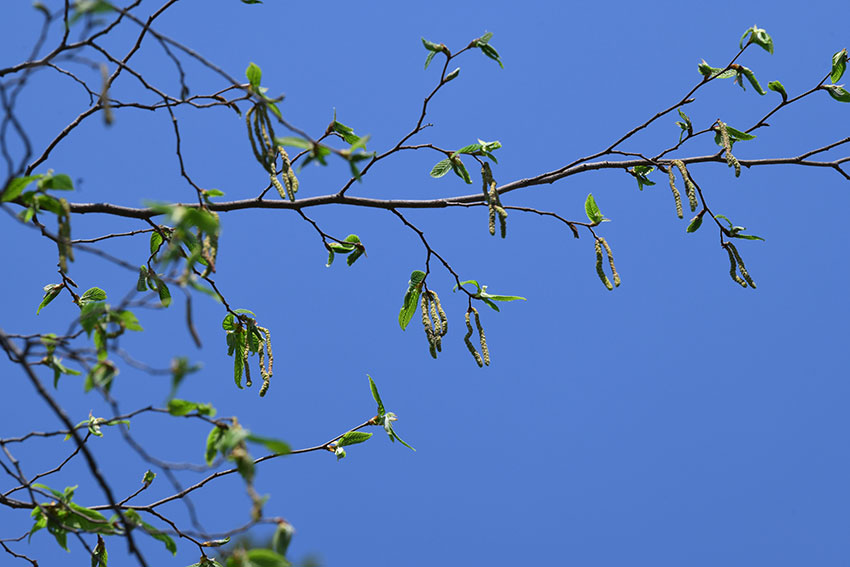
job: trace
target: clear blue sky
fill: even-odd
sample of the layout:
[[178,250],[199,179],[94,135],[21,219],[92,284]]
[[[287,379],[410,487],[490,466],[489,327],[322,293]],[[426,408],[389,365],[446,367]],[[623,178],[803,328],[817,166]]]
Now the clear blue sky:
[[[326,232],[361,235],[369,254],[354,265],[325,268],[326,254],[313,229],[292,211],[238,212],[223,215],[217,282],[233,305],[251,309],[273,333],[277,370],[267,398],[234,388],[218,304],[198,297],[194,314],[205,348],[195,349],[185,329],[181,296],[169,310],[138,312],[146,331],[121,343],[145,363],[164,368],[175,354],[203,362],[204,370],[187,379],[180,396],[209,402],[259,434],[283,438],[297,448],[322,443],[375,414],[365,374],[373,375],[404,439],[416,447],[415,454],[377,434],[339,463],[328,453],[277,459],[258,467],[257,489],[272,496],[265,513],[286,517],[297,529],[290,555],[297,560],[313,553],[329,566],[381,563],[400,565],[750,566],[847,565],[850,547],[848,328],[846,213],[850,208],[849,184],[834,171],[785,166],[745,169],[738,180],[723,163],[692,166],[712,208],[767,239],[738,245],[759,289],[742,289],[729,279],[727,258],[711,226],[687,235],[662,174],[644,191],[621,169],[587,174],[505,195],[504,204],[543,208],[582,221],[584,198],[592,192],[609,222],[599,229],[612,245],[624,285],[609,293],[596,278],[592,240],[548,219],[511,212],[506,241],[488,236],[484,209],[405,212],[462,277],[478,279],[493,291],[528,297],[496,312],[480,309],[494,364],[479,370],[461,341],[465,300],[451,291],[453,279],[435,263],[428,284],[443,297],[451,328],[438,361],[432,360],[416,321],[403,333],[395,322],[410,271],[422,268],[426,256],[416,236],[388,212],[336,207],[308,211]],[[779,79],[792,97],[810,88],[829,71],[831,55],[849,44],[842,2],[764,2],[697,4],[662,2],[325,3],[274,2],[250,6],[233,1],[179,3],[157,26],[240,78],[250,60],[261,66],[270,94],[287,93],[281,108],[286,118],[317,137],[333,117],[371,136],[370,149],[386,150],[414,125],[423,98],[439,77],[435,65],[425,71],[421,36],[457,49],[489,30],[506,68],[474,52],[460,60],[461,75],[434,99],[420,142],[458,148],[479,139],[502,141],[493,175],[502,183],[547,171],[604,148],[623,133],[675,102],[699,81],[699,61],[722,67],[736,54],[741,33],[755,23],[773,35],[775,55],[751,47],[739,62],[754,70],[762,85]],[[168,114],[124,110],[109,129],[96,115],[58,146],[47,166],[79,180],[75,202],[108,201],[137,206],[145,199],[190,201],[195,193],[180,177]],[[63,332],[77,308],[63,299],[34,317],[43,285],[55,281],[55,246],[2,214],[1,326],[8,332]],[[232,111],[179,112],[187,168],[198,182],[236,199],[256,195],[268,179],[253,160],[241,120]],[[847,136],[850,107],[817,93],[772,117],[754,141],[736,144],[738,158],[790,157]],[[410,152],[377,166],[351,193],[382,198],[431,198],[473,192],[456,177],[429,178],[436,153]],[[46,71],[36,75],[21,108],[36,147],[42,147],[88,103],[81,88]],[[729,80],[711,83],[686,110],[699,130],[718,118],[744,130],[776,104],[780,95],[741,90]],[[3,359],[0,436],[60,428],[18,370]],[[201,462],[207,428],[163,417],[143,417],[131,431],[163,459]],[[236,475],[203,488],[194,501],[210,530],[226,530],[248,521],[249,502]],[[37,32],[38,14],[25,2],[14,2],[0,19],[0,67],[24,59]],[[118,495],[131,494],[147,467],[128,451],[115,431],[91,442]],[[98,284],[117,302],[135,283],[135,275],[80,252],[70,273],[84,289]],[[125,411],[165,399],[169,377],[147,376],[124,364],[113,391]],[[65,377],[57,393],[76,421],[110,412],[95,393],[83,397],[81,379]],[[29,476],[49,468],[71,450],[68,443],[43,441],[15,449]],[[134,63],[171,93],[179,92],[176,73],[155,43],[148,42]],[[300,196],[334,193],[347,176],[343,164],[302,170]],[[670,115],[624,145],[624,149],[653,155],[679,138]],[[47,482],[57,488],[80,482],[76,500],[88,505],[103,502],[80,461]],[[78,545],[69,557],[41,532],[26,547],[46,565],[88,562]],[[74,236],[87,237],[145,226],[92,215],[74,219]],[[154,541],[144,548],[153,565],[189,565],[199,554],[185,542],[174,560]],[[138,264],[148,256],[146,235],[103,247]],[[27,513],[1,509],[0,537],[19,536],[30,525]],[[190,62],[186,67],[193,94],[219,88],[219,79]],[[717,148],[706,135],[684,146],[677,157],[709,154]],[[123,76],[113,91],[121,99],[138,92],[130,76]],[[162,475],[140,504],[171,493]],[[123,542],[108,548],[117,564],[125,564]],[[160,4],[144,1],[145,15]]]

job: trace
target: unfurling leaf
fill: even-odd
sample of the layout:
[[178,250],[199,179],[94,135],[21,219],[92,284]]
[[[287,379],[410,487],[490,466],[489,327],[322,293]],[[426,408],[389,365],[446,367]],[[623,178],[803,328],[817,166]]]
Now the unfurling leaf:
[[773,91],[778,92],[782,96],[783,102],[786,102],[788,97],[785,89],[781,82],[777,81],[772,81],[768,83],[768,88]]
[[596,203],[594,198],[592,194],[588,194],[585,203],[585,211],[588,218],[593,224],[598,224],[605,220]]
[[826,90],[831,97],[836,100],[840,102],[850,102],[850,92],[849,92],[843,88],[843,85],[822,85],[821,88]]
[[832,56],[832,66],[830,75],[830,79],[833,84],[839,82],[845,71],[848,58],[848,53],[846,47]]

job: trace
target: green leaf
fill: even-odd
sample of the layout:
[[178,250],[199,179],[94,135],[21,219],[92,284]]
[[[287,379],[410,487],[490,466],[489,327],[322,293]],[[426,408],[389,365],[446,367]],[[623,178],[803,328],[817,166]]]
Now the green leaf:
[[702,223],[703,215],[704,213],[701,212],[691,219],[689,224],[686,229],[686,232],[691,233],[696,232],[700,227]]
[[334,250],[329,247],[328,250],[329,254],[328,259],[326,266],[326,267],[330,267],[333,263],[334,259]]
[[271,544],[272,550],[283,556],[285,556],[292,538],[294,531],[293,527],[287,522],[279,519],[277,527],[273,536]]
[[262,0],[241,0],[242,3],[251,5],[252,4],[261,4],[263,3]]
[[476,46],[481,46],[479,45],[487,44],[494,34],[491,32],[486,32],[486,33],[476,40]]
[[261,548],[255,548],[247,551],[245,555],[247,560],[246,567],[290,567],[291,563],[283,556],[269,549]]
[[487,43],[483,43],[479,42],[478,48],[488,57],[494,60],[499,64],[502,69],[504,66],[500,59],[498,52],[491,46]]
[[349,431],[342,436],[337,442],[337,446],[347,446],[362,443],[368,440],[373,435],[372,433],[357,431]]
[[157,475],[157,474],[150,470],[148,470],[144,473],[143,478],[143,484],[145,485],[149,485],[153,482]]
[[450,160],[451,167],[455,174],[462,179],[468,184],[472,184],[471,178],[465,166],[461,160],[459,158]]
[[37,309],[37,316],[42,309],[54,300],[60,293],[65,284],[49,284],[43,287],[45,294],[42,300]]
[[136,286],[136,290],[140,292],[145,292],[147,289],[147,285],[148,271],[146,266],[140,266],[139,275]]
[[124,512],[125,516],[129,520],[139,526],[149,535],[155,539],[163,543],[168,551],[172,552],[172,555],[176,555],[177,547],[172,538],[170,537],[153,526],[143,521],[137,511],[131,509]]
[[99,534],[96,546],[92,553],[91,563],[91,567],[107,567],[108,555],[103,538]]
[[490,299],[494,301],[509,301],[522,300],[526,300],[526,297],[517,296],[497,295],[493,295],[482,293],[480,297]]
[[208,197],[218,197],[223,196],[226,194],[224,192],[218,189],[210,189],[204,191],[204,195]]
[[163,242],[163,236],[159,232],[155,231],[151,233],[150,242],[150,251],[151,255],[156,254],[159,250]]
[[[727,125],[726,129],[731,143],[738,141],[748,141],[753,139],[757,136],[746,133],[731,127]],[[713,128],[715,132],[715,143],[721,147],[723,146],[719,128],[715,126]]]
[[199,403],[175,398],[168,401],[168,413],[174,416],[183,416],[197,410],[197,414],[211,417],[215,416],[216,412],[215,408],[209,403]]
[[847,49],[845,48],[833,55],[832,60],[832,67],[830,77],[832,84],[837,83],[845,73],[848,56]]
[[111,317],[110,318],[111,321],[120,323],[126,330],[137,331],[144,331],[134,313],[127,310],[117,310],[110,313]]
[[353,129],[349,127],[334,120],[331,126],[331,130],[341,135],[346,143],[350,144],[354,144],[360,141],[360,137],[359,137],[354,133]]
[[711,66],[704,60],[698,66],[699,71],[706,79],[715,78],[723,79],[735,77],[738,73],[733,69],[729,69],[725,70],[721,68],[715,68]]
[[261,68],[254,63],[252,61],[246,69],[246,76],[250,84],[254,91],[259,93],[259,89],[261,81],[262,73]]
[[43,189],[48,190],[48,189],[59,190],[73,190],[73,183],[70,177],[66,174],[58,174],[54,175],[48,175],[44,176],[39,180],[38,185],[39,189]]
[[447,174],[452,168],[452,164],[451,160],[447,158],[440,161],[435,164],[430,173],[430,177],[439,178]]
[[384,406],[380,396],[376,385],[371,377],[372,376],[367,375],[370,385],[370,389],[373,397],[377,404],[377,408],[378,416],[382,417],[386,414]]
[[598,207],[592,194],[588,194],[585,203],[585,211],[588,218],[593,224],[598,224],[602,222],[604,218]]
[[757,80],[752,70],[745,67],[741,67],[741,71],[756,91],[761,95],[765,95],[766,93]]
[[106,300],[107,294],[101,289],[97,287],[92,287],[85,292],[82,296],[80,296],[79,304],[81,308],[91,303]]
[[754,235],[743,234],[739,234],[735,233],[737,234],[732,234],[731,237],[736,238],[750,240],[754,240],[765,241],[765,239],[761,237]]
[[762,30],[756,26],[753,26],[745,31],[741,38],[739,45],[742,50],[744,47],[744,40],[749,34],[749,39],[746,44],[755,43],[773,55],[774,48],[772,39],[763,28]]
[[215,425],[208,435],[206,442],[205,455],[205,461],[208,466],[211,466],[219,449],[219,445],[224,436],[226,430]]
[[291,452],[291,448],[289,444],[281,440],[258,436],[250,433],[246,438],[248,441],[262,445],[271,452],[277,454],[287,454]]
[[353,265],[356,260],[360,258],[364,253],[364,249],[361,247],[352,252],[347,258],[347,265],[349,266]]
[[778,92],[782,96],[783,102],[787,101],[788,96],[786,91],[783,85],[778,81],[772,81],[768,83],[768,88],[773,91]]
[[229,536],[224,538],[206,541],[202,542],[201,547],[220,547],[225,545],[229,542],[231,538]]
[[821,88],[825,89],[832,98],[840,102],[850,102],[850,92],[849,92],[843,88],[843,85],[822,85]]
[[445,50],[445,46],[443,45],[434,43],[429,41],[422,37],[421,39],[423,44],[426,49],[432,52],[441,52]]
[[425,277],[425,273],[415,269],[411,274],[408,284],[408,288],[404,296],[403,305],[399,314],[399,323],[402,330],[405,330],[413,316],[419,304],[419,300],[423,281]]
[[424,67],[427,71],[427,69],[437,52],[435,51],[429,51],[428,55],[427,55]]
[[0,202],[5,202],[13,200],[19,196],[23,191],[32,181],[40,179],[43,176],[39,174],[25,177],[13,178],[8,184],[5,190],[0,197]]
[[162,307],[166,308],[170,305],[172,300],[170,292],[167,286],[164,281],[160,278],[156,276],[157,290],[158,294]]
[[274,141],[276,145],[280,146],[284,146],[295,147],[303,149],[312,150],[313,146],[312,142],[303,138],[297,137],[275,137]]
[[443,82],[446,83],[451,81],[459,75],[460,69],[459,67],[454,69],[454,70],[447,74]]

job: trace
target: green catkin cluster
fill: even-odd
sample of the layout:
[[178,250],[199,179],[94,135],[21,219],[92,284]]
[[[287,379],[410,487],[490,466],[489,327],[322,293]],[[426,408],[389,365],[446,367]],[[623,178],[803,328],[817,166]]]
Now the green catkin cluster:
[[598,237],[595,241],[596,265],[597,274],[602,282],[608,290],[613,290],[613,286],[607,275],[605,273],[603,267],[603,257],[601,239]]
[[496,218],[498,215],[500,227],[500,234],[501,238],[506,238],[506,226],[507,212],[501,205],[498,193],[496,189],[497,184],[492,175],[492,172],[488,162],[483,162],[481,171],[483,186],[483,193],[488,206],[488,228],[491,235],[495,235],[495,224]]
[[[481,324],[478,312],[475,308],[470,306],[465,315],[465,321],[467,329],[467,333],[464,337],[464,341],[469,351],[473,356],[479,367],[490,366],[490,356],[483,328]],[[472,343],[470,339],[473,333],[473,328],[471,324],[470,313],[474,315],[480,341],[481,353],[480,355]]]
[[[756,285],[749,274],[743,261],[735,245],[730,242],[724,243],[724,245],[730,258],[730,274],[734,280],[744,287],[746,287],[748,283],[751,288],[756,289]],[[741,278],[735,273],[736,267],[740,274]]]
[[726,160],[728,167],[734,167],[735,171],[735,176],[739,178],[741,171],[741,167],[739,162],[732,153],[732,147],[730,138],[727,129],[727,124],[719,120],[717,121],[720,131],[721,141],[725,151]]
[[438,295],[434,291],[428,290],[422,294],[421,303],[422,321],[424,329],[429,345],[430,352],[433,358],[437,358],[437,353],[441,351],[441,344],[442,338],[448,331],[447,318],[440,302]]
[[[248,130],[248,135],[255,158],[269,173],[271,183],[283,199],[294,201],[299,184],[291,165],[289,157],[284,148],[274,143],[274,134],[271,121],[264,105],[256,105],[246,112],[246,123]],[[282,165],[280,173],[283,183],[278,178],[276,162],[278,155],[282,161]]]
[[616,269],[611,248],[607,242],[603,237],[599,237],[599,240],[604,248],[612,274],[614,282],[614,286],[619,287],[621,283],[620,277]]
[[74,261],[73,250],[71,245],[70,206],[67,200],[63,198],[59,200],[61,212],[58,216],[58,240],[57,244],[59,259],[59,266],[62,272],[67,272],[68,268],[67,263],[68,260]]
[[[684,163],[680,160],[672,160],[670,165],[678,168],[686,186],[686,192],[689,202],[691,212],[693,212],[697,209],[698,205],[696,194],[696,187],[691,179]],[[672,185],[673,171],[672,173],[672,166],[670,174]]]

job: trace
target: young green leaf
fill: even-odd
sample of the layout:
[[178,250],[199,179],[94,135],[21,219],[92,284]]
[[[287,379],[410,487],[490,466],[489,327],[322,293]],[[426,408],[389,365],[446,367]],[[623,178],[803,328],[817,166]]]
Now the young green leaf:
[[40,179],[43,175],[34,175],[23,177],[13,178],[8,184],[5,190],[0,197],[0,202],[5,202],[10,201],[18,197],[23,191],[32,181]]
[[259,66],[252,62],[251,62],[246,70],[246,76],[252,88],[255,92],[259,93],[260,84],[262,75],[262,72]]
[[402,308],[399,313],[399,323],[402,330],[405,330],[413,316],[419,304],[419,299],[423,282],[425,278],[425,273],[419,270],[414,270],[411,274],[408,284],[408,288],[404,296]]
[[[741,71],[756,91],[761,95],[765,95],[766,93],[757,80],[752,70],[748,68],[742,66]],[[743,87],[743,83],[741,86]]]
[[745,31],[739,43],[740,48],[744,49],[744,40],[749,35],[749,40],[747,41],[747,45],[753,43],[760,46],[771,54],[774,52],[774,48],[772,38],[767,34],[766,30],[758,28],[757,26],[753,26]]
[[377,404],[377,408],[378,416],[382,418],[386,414],[384,406],[380,396],[376,385],[371,377],[372,376],[367,375],[370,385],[370,389],[373,397]]
[[460,70],[459,66],[446,75],[443,81],[445,83],[449,82],[456,78],[459,74]]
[[451,160],[447,158],[440,161],[435,164],[430,173],[430,177],[439,178],[447,174],[452,168],[452,164]]
[[291,448],[289,444],[281,440],[250,434],[245,438],[248,441],[262,445],[271,452],[277,454],[287,454],[291,452]]
[[848,53],[846,47],[832,56],[832,66],[830,75],[830,79],[833,84],[838,82],[845,72],[848,59]]
[[588,218],[593,224],[598,224],[602,222],[604,218],[598,207],[592,194],[588,194],[585,203],[585,211]]
[[80,296],[79,305],[81,308],[91,303],[106,300],[107,294],[101,289],[97,287],[89,288],[82,296]]
[[372,433],[357,431],[349,431],[342,436],[337,442],[337,446],[347,446],[362,443],[368,440],[373,435]]
[[205,455],[205,461],[208,466],[212,464],[219,449],[219,445],[223,438],[226,430],[215,425],[208,435],[206,442]]
[[183,416],[197,410],[197,414],[211,417],[215,416],[216,412],[215,408],[209,403],[199,403],[175,398],[168,401],[168,412],[174,416]]
[[821,88],[825,89],[832,98],[840,102],[850,102],[850,92],[849,92],[843,88],[843,85],[822,85]]
[[201,547],[220,547],[230,542],[231,537],[226,537],[224,538],[218,539],[205,541],[201,543]]
[[768,83],[768,88],[773,91],[778,92],[782,96],[783,102],[786,102],[788,97],[785,89],[781,82],[777,81],[772,81]]
[[54,300],[59,294],[64,286],[64,284],[49,284],[43,287],[45,294],[42,300],[37,309],[37,316],[42,309]]
[[462,179],[468,184],[472,183],[470,175],[462,161],[458,158],[450,160],[451,167],[455,174]]
[[696,232],[700,227],[702,223],[702,219],[705,211],[702,211],[692,218],[688,226],[687,227],[686,232],[691,233]]

